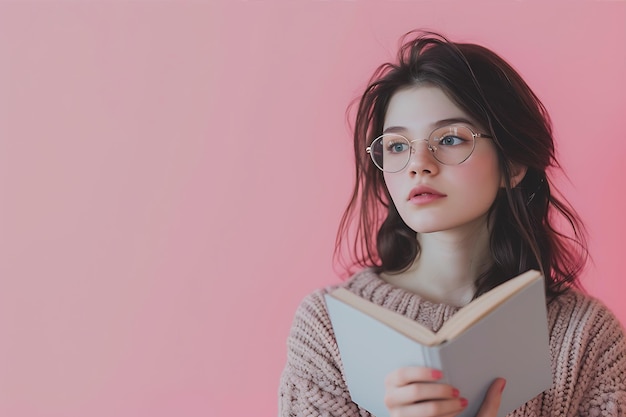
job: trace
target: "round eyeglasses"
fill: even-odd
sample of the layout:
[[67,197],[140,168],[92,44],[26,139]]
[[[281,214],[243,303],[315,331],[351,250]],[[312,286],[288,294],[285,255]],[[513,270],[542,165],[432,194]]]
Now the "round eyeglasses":
[[414,142],[422,140],[426,142],[427,148],[438,162],[445,165],[459,165],[469,158],[475,147],[475,139],[480,137],[492,138],[492,136],[481,133],[476,133],[468,127],[463,125],[449,125],[433,130],[427,139],[416,139],[412,141],[401,135],[394,133],[386,133],[373,140],[370,146],[366,148],[366,152],[370,155],[372,160],[377,167],[384,172],[393,173],[403,170],[409,163],[412,153],[416,151],[413,146]]

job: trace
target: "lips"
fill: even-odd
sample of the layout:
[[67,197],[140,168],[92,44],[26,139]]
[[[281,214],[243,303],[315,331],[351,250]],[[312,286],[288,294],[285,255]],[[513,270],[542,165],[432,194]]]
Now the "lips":
[[445,197],[446,195],[432,188],[425,186],[419,186],[412,189],[408,197],[408,201],[418,198],[434,198]]

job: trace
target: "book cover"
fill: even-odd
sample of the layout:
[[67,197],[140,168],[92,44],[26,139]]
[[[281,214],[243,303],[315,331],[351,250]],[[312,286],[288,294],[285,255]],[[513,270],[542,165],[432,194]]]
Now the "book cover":
[[[543,278],[534,270],[535,277],[529,283],[492,307],[480,318],[456,336],[437,345],[428,346],[419,342],[330,294],[324,295],[340,352],[345,379],[353,401],[377,417],[389,416],[384,400],[384,379],[389,373],[398,368],[408,366],[425,366],[443,370],[444,377],[440,382],[447,383],[459,389],[461,396],[468,398],[468,406],[459,416],[464,417],[475,417],[490,384],[499,376],[507,380],[498,416],[502,417],[550,387],[552,382],[546,307]],[[461,315],[465,308],[456,313]]]

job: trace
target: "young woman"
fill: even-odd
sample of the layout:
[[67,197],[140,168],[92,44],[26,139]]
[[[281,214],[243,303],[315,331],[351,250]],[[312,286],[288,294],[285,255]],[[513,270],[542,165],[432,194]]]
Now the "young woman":
[[[361,270],[341,285],[366,299],[411,318],[435,331],[459,309],[477,296],[532,268],[544,273],[547,294],[553,386],[511,414],[517,416],[626,416],[626,341],[622,326],[604,305],[579,291],[578,276],[586,260],[587,251],[581,224],[574,212],[555,195],[546,171],[558,167],[549,117],[543,105],[515,70],[492,51],[478,45],[453,43],[434,33],[419,33],[401,46],[396,63],[387,63],[378,68],[360,101],[354,130],[356,185],[339,230],[337,248],[341,248],[350,236],[352,264]],[[343,378],[338,350],[323,297],[332,287],[308,295],[298,308],[288,342],[288,359],[280,383],[280,414],[284,416],[369,416],[352,401]],[[442,377],[437,369],[410,366],[391,373],[385,380],[385,403],[392,416],[456,416],[468,403],[455,387],[436,382]],[[495,416],[506,381],[495,379],[480,408],[478,416]],[[571,226],[571,234],[557,230],[556,223]]]

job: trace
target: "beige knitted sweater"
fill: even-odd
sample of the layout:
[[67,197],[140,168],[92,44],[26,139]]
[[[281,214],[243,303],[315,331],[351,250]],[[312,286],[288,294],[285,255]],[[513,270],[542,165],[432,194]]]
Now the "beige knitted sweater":
[[[509,415],[514,416],[626,416],[626,340],[623,328],[611,312],[597,300],[575,291],[571,291],[553,301],[548,307],[553,383],[552,387]],[[339,353],[325,305],[323,296],[331,287],[308,295],[298,308],[288,340],[288,359],[280,381],[279,416],[371,416],[351,401],[341,370]],[[364,270],[342,285],[360,296],[413,319],[436,332],[459,308],[427,301],[414,294],[390,285],[370,270]]]

